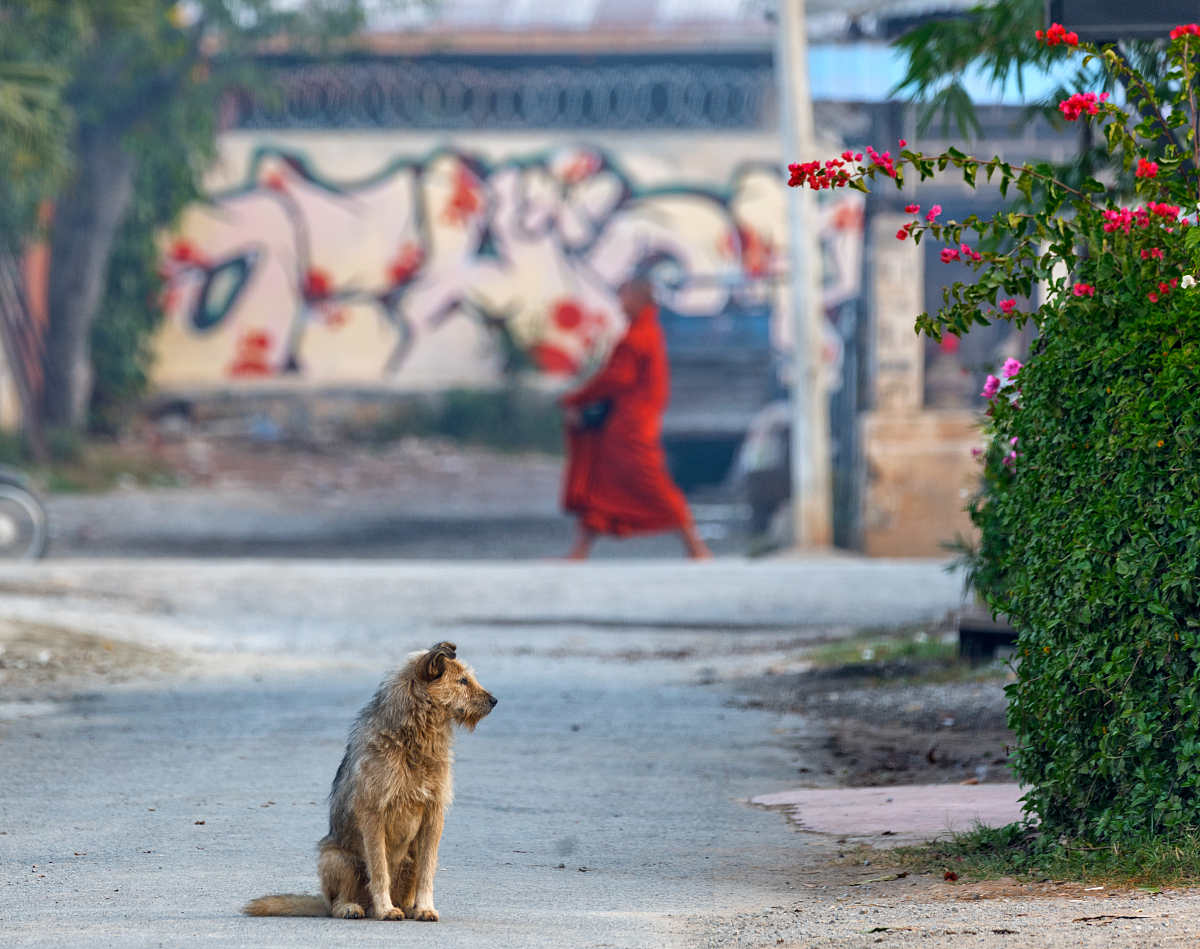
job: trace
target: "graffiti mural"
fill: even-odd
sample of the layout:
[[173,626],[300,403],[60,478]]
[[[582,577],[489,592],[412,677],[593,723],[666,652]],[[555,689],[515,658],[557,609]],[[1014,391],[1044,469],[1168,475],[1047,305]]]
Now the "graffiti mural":
[[610,156],[594,148],[574,147],[488,166],[472,154],[446,149],[418,161],[395,161],[370,179],[351,183],[325,180],[296,152],[268,148],[255,153],[244,185],[187,210],[177,232],[163,242],[166,322],[157,339],[156,379],[161,383],[213,383],[298,376],[313,382],[432,387],[495,379],[504,360],[521,359],[549,376],[572,376],[600,359],[624,327],[614,289],[639,270],[653,269],[666,309],[684,316],[713,316],[771,304],[779,272],[786,203],[779,174],[766,163],[737,170],[725,193],[687,187],[638,190]]

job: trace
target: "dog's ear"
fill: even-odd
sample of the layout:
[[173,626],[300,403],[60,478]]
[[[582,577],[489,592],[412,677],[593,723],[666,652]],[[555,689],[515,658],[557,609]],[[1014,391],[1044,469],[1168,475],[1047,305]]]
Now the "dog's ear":
[[424,678],[431,681],[440,678],[446,671],[446,659],[456,659],[456,645],[450,642],[442,642],[432,647],[425,656],[422,672]]

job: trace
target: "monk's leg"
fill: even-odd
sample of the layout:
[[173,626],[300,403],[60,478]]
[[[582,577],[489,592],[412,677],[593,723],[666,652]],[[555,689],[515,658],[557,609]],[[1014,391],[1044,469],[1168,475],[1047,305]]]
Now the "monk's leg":
[[694,523],[689,521],[680,529],[679,534],[684,545],[687,556],[694,559],[711,559],[713,554],[699,534]]
[[574,543],[567,556],[567,560],[586,560],[590,556],[591,550],[596,538],[596,533],[588,528],[580,521],[577,525],[577,530]]

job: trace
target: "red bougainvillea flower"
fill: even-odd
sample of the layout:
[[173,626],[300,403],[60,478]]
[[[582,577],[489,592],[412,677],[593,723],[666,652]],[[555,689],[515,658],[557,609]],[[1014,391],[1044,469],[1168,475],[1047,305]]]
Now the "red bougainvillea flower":
[[941,251],[940,256],[941,262],[946,263],[959,259],[959,251],[952,248],[946,248]]
[[905,207],[905,213],[918,214],[920,211],[920,204],[910,204]]
[[960,251],[964,260],[969,259],[975,261],[979,261],[982,259],[982,255],[974,251],[967,245],[964,242],[960,247]]
[[1055,23],[1045,32],[1039,30],[1035,32],[1036,39],[1044,41],[1049,46],[1055,46],[1061,43],[1073,47],[1078,45],[1078,35],[1074,32],[1069,32],[1060,24]]
[[931,223],[935,221],[936,217],[942,212],[942,207],[936,203],[930,209],[926,216],[926,220]]
[[1157,303],[1159,301],[1159,297],[1158,293],[1152,291],[1147,295],[1149,301],[1153,303]]
[[[794,187],[805,185],[815,190],[829,189],[844,186],[850,181],[850,172],[845,169],[846,160],[838,159],[830,159],[825,162],[823,168],[820,160],[797,164],[793,163],[788,166],[790,176],[787,185]],[[843,153],[843,159],[847,153]]]
[[1141,256],[1143,260],[1152,259],[1163,259],[1164,253],[1162,249],[1157,247],[1155,248],[1141,250]]
[[1147,207],[1150,213],[1164,218],[1171,221],[1175,221],[1178,217],[1180,211],[1180,207],[1162,203],[1148,202]]
[[1059,104],[1059,109],[1068,121],[1075,121],[1083,114],[1096,115],[1101,104],[1109,97],[1109,93],[1095,93],[1089,92],[1074,94]]
[[1139,158],[1137,168],[1135,172],[1135,177],[1146,178],[1156,178],[1158,171],[1158,163],[1150,161],[1144,158]]
[[845,162],[856,161],[861,161],[864,156],[860,153],[856,154],[849,150],[842,152],[841,157]]
[[1075,46],[1079,43],[1077,33],[1067,31],[1061,24],[1054,23],[1046,32],[1039,30],[1035,32],[1036,39],[1044,41],[1049,46],[1055,46],[1061,44]]
[[1014,311],[1016,303],[1015,299],[1000,300],[998,305],[1002,313],[1006,316],[1011,316]]
[[905,240],[909,235],[908,229],[903,227],[897,231],[896,236],[897,240]]
[[1077,282],[1073,287],[1072,292],[1075,297],[1090,297],[1094,296],[1095,289],[1094,286],[1081,282]]
[[903,139],[900,139],[898,143],[900,148],[906,147],[907,143],[907,141]]
[[1193,23],[1194,24],[1181,25],[1174,28],[1170,34],[1170,38],[1173,40],[1189,35],[1194,36],[1200,36],[1200,25]]

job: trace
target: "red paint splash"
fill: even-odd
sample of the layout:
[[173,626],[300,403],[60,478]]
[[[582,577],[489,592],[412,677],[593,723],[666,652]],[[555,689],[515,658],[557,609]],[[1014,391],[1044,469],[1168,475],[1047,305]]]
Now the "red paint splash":
[[333,294],[333,279],[327,272],[317,267],[310,267],[304,277],[301,289],[302,294],[307,301],[318,301],[327,299]]
[[264,330],[249,330],[242,334],[238,342],[237,354],[229,370],[229,375],[235,377],[260,377],[272,375],[274,371],[268,360],[268,356],[271,346],[271,334]]
[[422,247],[412,242],[406,242],[401,247],[388,268],[388,276],[391,286],[396,287],[412,281],[424,263],[424,251]]
[[775,250],[771,241],[760,233],[747,227],[739,226],[737,230],[741,246],[741,260],[744,271],[750,276],[761,277],[770,275],[775,270]]
[[584,310],[578,303],[572,300],[559,301],[553,308],[552,319],[557,327],[565,331],[571,331],[580,327],[585,318]]
[[456,226],[465,226],[468,222],[483,206],[483,190],[480,180],[464,166],[459,166],[451,193],[443,210],[443,219],[445,223]]
[[560,348],[548,343],[539,343],[531,348],[529,354],[535,365],[543,372],[553,375],[572,375],[578,371],[578,363],[573,357]]

